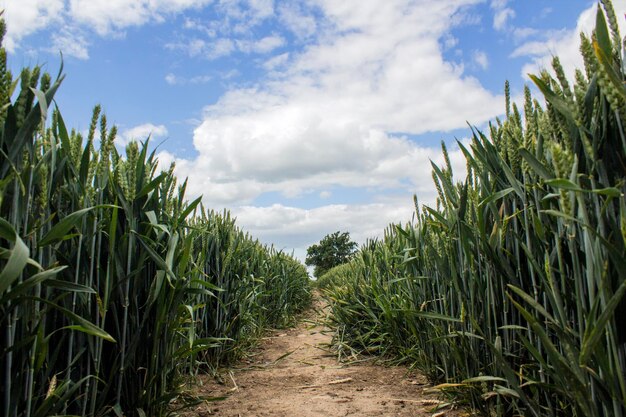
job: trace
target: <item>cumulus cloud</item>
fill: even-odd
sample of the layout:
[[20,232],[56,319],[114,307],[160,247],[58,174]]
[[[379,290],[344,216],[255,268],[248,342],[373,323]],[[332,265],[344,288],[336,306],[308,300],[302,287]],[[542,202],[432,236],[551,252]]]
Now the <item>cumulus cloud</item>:
[[[88,57],[87,44],[83,32],[95,33],[100,36],[115,37],[124,36],[125,29],[151,23],[162,23],[170,15],[204,7],[215,2],[211,0],[140,0],[136,1],[120,0],[0,0],[0,7],[4,8],[8,29],[5,45],[9,51],[13,52],[23,38],[36,32],[56,25],[61,28],[62,33],[53,35],[54,47],[62,46],[67,54],[83,59]],[[277,35],[254,41],[249,39],[251,29],[274,15],[274,0],[234,0],[214,4],[215,10],[222,15],[217,19],[206,24],[187,17],[184,22],[183,29],[199,31],[205,38],[194,37],[171,42],[167,46],[171,49],[182,49],[191,56],[203,55],[210,59],[214,59],[228,55],[235,50],[235,40],[244,36],[245,47],[256,53],[267,53],[284,44],[284,40]],[[81,31],[81,36],[72,36],[69,29]]]
[[474,52],[473,50],[472,57],[473,61],[477,66],[483,70],[487,70],[489,66],[489,61],[487,55],[484,51],[479,50],[475,50]]
[[244,206],[232,211],[237,218],[237,222],[254,236],[267,243],[280,242],[278,249],[295,250],[295,255],[304,261],[306,254],[306,248],[317,242],[326,235],[338,230],[345,231],[350,231],[352,240],[362,245],[367,239],[381,236],[384,230],[391,222],[410,221],[413,211],[410,199],[401,198],[386,202],[357,205],[328,205],[312,209],[305,209],[277,204],[267,207]]
[[[202,123],[194,130],[194,146],[199,156],[184,160],[164,151],[160,157],[164,166],[175,160],[178,176],[189,177],[188,190],[190,197],[203,194],[205,203],[212,207],[230,207],[243,227],[266,242],[278,242],[304,256],[305,248],[328,233],[338,230],[349,230],[358,241],[381,234],[388,222],[409,220],[413,211],[411,195],[416,192],[421,203],[432,203],[435,199],[430,162],[443,163],[439,147],[418,146],[409,136],[436,131],[448,131],[466,126],[466,121],[479,125],[501,113],[503,99],[482,87],[479,82],[443,58],[444,39],[449,36],[451,18],[463,7],[477,3],[473,0],[414,3],[398,0],[375,5],[354,0],[341,2],[328,0],[318,2],[316,11],[289,3],[278,8],[283,23],[291,12],[310,19],[293,19],[310,25],[290,28],[308,42],[301,50],[274,56],[262,64],[269,72],[268,78],[256,85],[230,89],[215,103],[205,108]],[[305,209],[282,204],[260,207],[253,204],[263,193],[280,194],[286,198],[308,195],[318,196],[322,205],[329,202],[326,198],[339,195],[344,187],[374,194],[384,190],[396,189],[394,196],[367,204],[329,205]],[[458,178],[462,178],[465,166],[461,152],[452,150],[450,156]],[[487,66],[488,60],[477,54],[477,61]]]
[[247,3],[253,16],[254,16],[258,19],[264,19],[274,15],[274,0],[248,0]]
[[0,0],[0,9],[4,10],[4,17],[7,23],[7,31],[5,41],[5,46],[9,52],[13,52],[18,45],[21,39],[61,19],[61,15],[64,5],[64,0],[22,0],[18,1],[4,0]]
[[[359,244],[365,243],[367,239],[381,238],[386,227],[392,223],[405,223],[413,218],[415,209],[410,193],[376,198],[372,203],[356,204],[328,204],[308,209],[279,204],[262,207],[247,205],[235,207],[232,212],[237,218],[238,224],[265,243],[273,243],[280,242],[278,249],[294,250],[295,255],[304,262],[306,255],[306,248],[317,242],[326,235],[338,230],[350,232],[351,238]],[[428,185],[417,191],[420,196],[419,203],[433,206],[436,199],[436,194],[432,186]],[[450,155],[453,167],[460,178],[464,175],[464,161],[460,151],[452,151]],[[430,163],[427,169],[420,169],[420,173],[430,179]],[[322,199],[331,197],[329,191],[323,191],[319,194]],[[440,155],[436,161],[442,163]]]
[[248,40],[241,40],[237,41],[237,45],[240,51],[249,53],[252,52],[262,54],[269,53],[278,48],[286,44],[285,40],[282,36],[276,35],[270,35],[257,40],[252,41]]
[[263,192],[280,192],[288,196],[299,195],[306,190],[319,189],[334,185],[372,188],[401,187],[415,191],[431,188],[429,159],[438,159],[439,149],[416,146],[406,135],[463,128],[467,121],[480,124],[500,113],[502,99],[483,88],[477,80],[463,74],[462,69],[444,61],[439,40],[447,32],[449,19],[459,8],[475,1],[424,3],[418,7],[400,0],[378,5],[335,1],[320,2],[325,18],[318,26],[326,28],[317,41],[291,57],[283,70],[276,70],[267,82],[251,88],[230,90],[204,111],[204,120],[194,132],[194,146],[200,155],[195,159],[178,161],[177,166],[183,176],[190,176],[189,190],[201,194],[213,204],[234,206],[252,201]]
[[79,59],[85,60],[89,58],[88,47],[88,42],[80,29],[68,27],[64,27],[59,31],[51,36],[53,45],[49,50],[50,52],[57,53],[61,52],[66,56],[72,56]]
[[277,69],[281,67],[287,63],[289,58],[289,54],[290,53],[286,52],[272,57],[263,63],[263,68],[269,71],[271,71]]
[[[276,243],[278,249],[293,250],[298,259],[305,260],[307,247],[317,242],[325,235],[338,230],[349,231],[353,240],[361,244],[370,238],[381,237],[388,224],[409,221],[415,212],[411,195],[417,192],[420,204],[434,205],[437,196],[431,181],[431,160],[442,167],[444,163],[441,153],[431,148],[423,148],[403,158],[399,149],[395,160],[390,159],[380,164],[386,168],[389,182],[399,186],[399,178],[409,175],[415,180],[407,189],[400,188],[396,194],[375,196],[372,202],[359,204],[326,204],[312,208],[303,208],[277,203],[266,206],[256,206],[248,203],[261,192],[280,192],[288,194],[292,191],[305,188],[322,190],[318,195],[322,200],[332,197],[331,192],[323,188],[334,183],[357,187],[364,184],[372,185],[378,175],[371,173],[364,167],[360,173],[361,179],[353,172],[334,172],[314,178],[287,179],[271,184],[253,179],[230,182],[211,181],[201,184],[197,184],[198,176],[193,175],[199,166],[177,158],[171,153],[164,151],[159,154],[159,162],[165,170],[174,161],[177,165],[177,174],[193,179],[188,186],[189,197],[195,197],[201,193],[205,195],[204,201],[211,207],[230,207],[240,226],[262,241],[269,244]],[[449,153],[455,177],[461,179],[465,176],[465,161],[460,150],[452,148]],[[332,195],[341,195],[343,187],[337,187]]]
[[198,84],[205,84],[211,81],[214,78],[210,75],[199,75],[191,77],[185,77],[176,75],[172,73],[168,73],[164,78],[167,84],[172,85]]
[[514,10],[508,6],[509,0],[491,0],[490,6],[494,13],[493,22],[493,27],[495,30],[502,31],[509,29],[509,21],[515,18],[516,14]]
[[212,60],[227,56],[237,51],[245,53],[267,54],[285,45],[286,41],[281,35],[270,35],[259,39],[245,39],[229,38],[223,37],[210,39],[192,38],[181,41],[170,42],[165,45],[166,49],[182,51],[191,57],[201,57]]
[[231,0],[229,1],[220,1],[218,7],[225,12],[228,16],[242,21],[242,25],[253,25],[264,19],[271,17],[274,13],[274,4],[273,0]]
[[[494,12],[493,25],[494,29],[499,30],[503,30],[507,28],[509,20],[515,17],[515,13],[513,9],[497,5]],[[493,2],[496,3],[505,3],[503,2]]]
[[149,137],[154,140],[155,139],[167,136],[168,132],[167,128],[163,125],[155,125],[151,123],[146,123],[144,124],[138,125],[128,129],[123,130],[117,137],[115,141],[118,146],[124,146],[133,140],[144,141]]
[[315,17],[308,13],[304,9],[304,5],[292,1],[283,3],[279,8],[279,16],[281,23],[285,25],[294,35],[300,39],[307,39],[315,34],[318,26]]
[[182,11],[190,8],[199,7],[209,4],[213,0],[155,0],[145,1],[109,0],[70,0],[68,11],[74,21],[88,25],[102,35],[132,26],[138,26],[152,21],[159,22],[163,21],[165,15]]
[[[284,141],[273,146],[266,139],[257,143],[247,142],[232,143],[232,136],[208,148],[198,149],[200,156],[194,160],[177,159],[177,168],[179,176],[191,178],[188,189],[192,196],[203,194],[208,205],[220,207],[225,206],[233,207],[239,204],[249,204],[262,193],[274,192],[290,198],[298,196],[309,190],[322,190],[332,186],[343,186],[375,190],[394,188],[401,189],[409,198],[413,192],[428,193],[432,191],[431,170],[430,160],[443,163],[440,151],[436,148],[417,147],[405,138],[390,137],[376,130],[360,139],[351,134],[352,141],[341,140],[339,135],[347,132],[339,132],[327,142],[303,142],[302,146]],[[457,174],[461,175],[464,170],[464,160],[459,152],[452,152],[451,157]],[[314,146],[320,146],[321,150],[314,150]],[[334,145],[333,139],[341,143]],[[312,138],[317,132],[311,132]]]
[[228,38],[219,38],[206,40],[198,38],[193,38],[183,41],[170,42],[165,45],[166,49],[182,51],[191,57],[202,57],[211,60],[229,55],[237,49],[234,41]]
[[[404,223],[413,219],[415,209],[411,195],[415,192],[419,197],[419,204],[434,206],[437,195],[430,181],[431,166],[428,156],[439,166],[443,166],[444,162],[441,154],[431,149],[426,151],[421,160],[409,162],[417,163],[415,177],[420,177],[419,187],[388,195],[379,195],[368,203],[346,204],[327,204],[312,208],[303,208],[280,204],[274,204],[264,207],[245,205],[233,207],[232,211],[240,225],[267,244],[280,242],[278,249],[294,250],[295,255],[304,262],[306,255],[306,248],[317,242],[326,235],[338,230],[350,232],[351,238],[359,244],[365,243],[367,239],[381,238],[386,227],[393,223]],[[465,175],[465,160],[460,150],[457,148],[448,150],[455,178],[462,179]],[[321,199],[331,198],[331,193],[324,189],[319,195]],[[176,158],[169,154],[170,159],[163,160],[164,168]],[[341,194],[342,190],[340,186],[334,194]],[[281,187],[289,185],[283,183]]]
[[214,42],[207,43],[204,53],[205,56],[210,59],[214,59],[218,58],[222,56],[226,56],[233,52],[235,48],[234,42],[230,39],[222,38],[218,39]]
[[169,84],[171,85],[175,85],[183,83],[183,79],[182,81],[179,77],[172,73],[168,73],[165,77],[165,81]]
[[444,50],[448,50],[453,48],[458,45],[459,41],[456,37],[452,36],[452,34],[448,33],[444,35],[442,39],[442,43]]
[[115,0],[24,0],[17,1],[8,0],[0,0],[0,7],[5,10],[5,17],[8,23],[6,46],[11,52],[21,39],[53,24],[58,24],[62,27],[67,24],[80,25],[91,28],[101,35],[115,34],[119,31],[131,26],[137,26],[150,22],[162,22],[166,15],[204,6],[212,2],[212,0],[143,0],[139,1]]

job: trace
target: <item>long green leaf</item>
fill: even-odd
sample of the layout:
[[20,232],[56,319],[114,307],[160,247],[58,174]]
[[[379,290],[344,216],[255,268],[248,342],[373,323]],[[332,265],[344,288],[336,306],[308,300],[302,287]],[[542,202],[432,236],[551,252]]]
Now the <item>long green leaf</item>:
[[39,297],[32,297],[32,299],[48,305],[59,311],[77,324],[65,327],[68,328],[80,331],[103,339],[115,343],[115,339],[108,333],[89,321],[66,308],[59,305],[50,300]]
[[112,208],[116,206],[105,204],[78,210],[68,215],[62,219],[47,232],[39,242],[37,246],[42,247],[65,240],[67,238],[69,231],[73,228],[78,226],[82,221],[82,220],[87,214],[95,209],[104,208]]
[[29,259],[29,252],[28,248],[9,223],[0,218],[0,229],[2,232],[2,237],[13,243],[13,247],[10,251],[10,255],[6,264],[0,273],[0,296],[2,296],[13,283],[19,278],[27,264]]

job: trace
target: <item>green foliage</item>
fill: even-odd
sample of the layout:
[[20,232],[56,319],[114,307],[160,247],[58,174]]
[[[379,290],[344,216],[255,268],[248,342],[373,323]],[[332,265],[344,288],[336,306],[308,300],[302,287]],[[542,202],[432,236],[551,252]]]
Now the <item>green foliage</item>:
[[347,284],[346,280],[351,276],[350,273],[352,267],[352,262],[348,262],[343,264],[338,265],[330,269],[314,281],[316,286],[321,289],[339,286]]
[[311,246],[307,249],[307,256],[305,262],[307,266],[314,266],[314,273],[315,277],[321,277],[325,272],[338,265],[348,262],[355,252],[358,245],[350,240],[350,236],[348,232],[342,232],[337,231],[324,237],[319,243]]
[[74,131],[68,131],[58,110],[48,119],[48,110],[63,78],[60,72],[54,81],[37,67],[23,70],[15,100],[11,100],[14,84],[5,70],[3,49],[0,54],[0,102],[6,103],[0,110],[0,327],[0,414],[7,417],[65,415],[97,416],[102,415],[165,415],[187,382],[202,368],[207,370],[238,356],[264,326],[282,326],[310,301],[309,280],[305,267],[288,255],[259,243],[237,227],[227,211],[222,214],[204,209],[199,199],[188,203],[185,198],[186,181],[179,186],[172,167],[162,173],[147,143],[130,142],[123,158],[114,146],[116,128],[109,128],[99,106],[95,109],[87,139]]
[[475,129],[469,148],[459,143],[468,163],[468,174],[462,183],[453,183],[450,167],[432,167],[439,195],[436,209],[424,206],[412,224],[389,226],[382,241],[371,241],[362,248],[337,286],[326,289],[337,327],[336,344],[341,349],[393,355],[422,369],[444,391],[490,415],[565,416],[626,416],[626,330],[626,137],[624,133],[626,89],[616,26],[609,17],[609,27],[599,7],[595,34],[582,46],[588,77],[578,70],[574,87],[570,87],[557,58],[553,62],[555,78],[546,73],[531,77],[547,101],[542,108],[526,90],[523,117],[507,96],[507,119],[490,126],[490,139]]

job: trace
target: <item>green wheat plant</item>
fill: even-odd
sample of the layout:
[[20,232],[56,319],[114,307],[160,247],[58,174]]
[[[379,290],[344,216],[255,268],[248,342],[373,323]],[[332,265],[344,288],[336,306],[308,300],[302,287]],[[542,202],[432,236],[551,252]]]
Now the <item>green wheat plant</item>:
[[186,181],[179,185],[173,167],[161,168],[148,140],[130,142],[123,153],[115,146],[116,128],[109,126],[100,106],[96,106],[86,137],[67,128],[52,99],[63,81],[62,69],[54,80],[38,67],[23,70],[15,82],[7,70],[5,50],[0,48],[0,310],[0,413],[7,417],[63,415],[98,416],[157,416],[170,414],[193,378],[241,355],[266,326],[283,326],[310,301],[309,280],[304,266],[290,256],[262,244],[238,228],[228,212],[220,213],[204,209],[200,198],[190,201],[185,197]]
[[553,75],[545,71],[531,78],[546,100],[542,106],[526,88],[523,109],[511,102],[506,84],[506,118],[489,124],[488,136],[473,128],[470,145],[458,144],[467,161],[468,173],[463,181],[455,181],[444,145],[445,166],[433,165],[433,177],[438,193],[436,208],[422,206],[410,224],[390,226],[381,240],[368,242],[337,284],[324,290],[332,306],[337,346],[355,351],[382,354],[413,364],[431,378],[442,392],[489,415],[568,416],[626,416],[626,198],[626,136],[624,131],[626,95],[620,37],[611,3],[605,0],[598,9],[596,27],[591,39],[581,34],[581,49],[585,64],[584,71],[576,70],[573,87],[565,75],[557,57],[553,59]]

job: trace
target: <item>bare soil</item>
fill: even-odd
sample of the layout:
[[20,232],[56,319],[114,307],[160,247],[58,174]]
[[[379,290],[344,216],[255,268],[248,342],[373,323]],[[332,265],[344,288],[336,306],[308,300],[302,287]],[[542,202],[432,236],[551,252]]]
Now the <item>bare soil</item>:
[[330,347],[332,331],[321,324],[326,313],[326,306],[318,299],[313,309],[306,313],[295,328],[270,331],[254,353],[246,360],[221,374],[222,384],[211,376],[202,377],[198,395],[208,397],[227,397],[218,401],[208,401],[185,413],[186,417],[233,416],[282,416],[286,417],[345,416],[442,416],[449,417],[463,415],[448,408],[436,410],[442,403],[434,392],[429,392],[430,387],[424,377],[403,367],[389,367],[374,363],[374,358],[367,358],[349,363],[341,363]]

